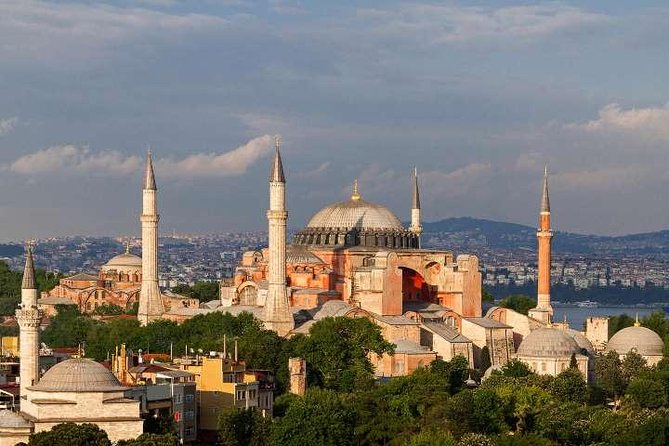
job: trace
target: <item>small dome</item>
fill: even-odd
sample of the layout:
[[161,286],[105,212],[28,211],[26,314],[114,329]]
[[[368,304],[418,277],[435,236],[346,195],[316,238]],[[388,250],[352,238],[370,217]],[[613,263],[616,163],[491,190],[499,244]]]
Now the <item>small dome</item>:
[[69,359],[55,365],[47,371],[37,384],[31,387],[30,390],[53,392],[97,392],[120,391],[127,389],[122,386],[112,372],[99,363],[87,358],[79,358],[77,359]]
[[631,351],[636,351],[639,355],[646,356],[662,356],[663,348],[663,342],[659,335],[653,331],[645,327],[639,326],[631,326],[623,329],[614,334],[609,341],[607,345],[607,351],[616,351],[618,354],[623,355]]
[[350,200],[336,203],[322,209],[311,218],[306,228],[342,228],[349,229],[353,228],[362,229],[380,229],[403,230],[405,229],[399,220],[393,213],[383,206],[368,202],[360,198],[352,198]]
[[115,256],[102,266],[102,271],[105,272],[112,270],[116,270],[117,272],[130,273],[140,272],[142,268],[142,258],[127,251],[125,253]]
[[524,338],[519,347],[517,353],[517,357],[535,357],[558,358],[569,357],[573,354],[581,354],[581,348],[575,340],[563,330],[556,328],[551,328],[547,327],[537,329],[531,332]]

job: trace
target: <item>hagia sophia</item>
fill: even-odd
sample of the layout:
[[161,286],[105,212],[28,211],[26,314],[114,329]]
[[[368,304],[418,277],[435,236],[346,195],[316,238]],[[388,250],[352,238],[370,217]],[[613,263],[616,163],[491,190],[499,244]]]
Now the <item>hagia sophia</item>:
[[410,224],[407,228],[388,208],[365,200],[356,180],[349,199],[322,207],[287,245],[287,182],[277,137],[269,179],[268,248],[244,253],[232,283],[221,283],[219,300],[205,303],[161,291],[158,285],[158,228],[157,185],[150,152],[147,157],[141,215],[142,257],[131,254],[129,249],[105,263],[97,276],[82,273],[66,278],[48,294],[37,296],[31,246],[27,251],[20,308],[15,311],[20,330],[20,413],[0,409],[0,446],[26,441],[28,435],[67,421],[96,423],[108,433],[111,441],[137,437],[142,431],[139,402],[125,397],[125,388],[109,369],[91,360],[80,358],[63,361],[39,376],[39,327],[43,316],[57,304],[68,303],[87,313],[106,303],[127,309],[138,302],[138,320],[144,325],[162,318],[180,322],[197,315],[218,311],[235,314],[248,311],[281,336],[308,335],[310,326],[323,318],[337,316],[365,318],[379,326],[384,338],[396,346],[394,354],[371,358],[377,377],[403,376],[437,359],[449,360],[459,354],[465,357],[473,369],[490,362],[488,373],[517,358],[539,374],[557,375],[574,361],[586,380],[592,380],[596,353],[614,351],[622,356],[636,351],[652,366],[661,359],[663,343],[658,334],[636,323],[608,338],[607,318],[589,317],[584,332],[571,329],[566,322],[554,322],[550,291],[551,242],[552,234],[547,170],[544,174],[538,225],[538,284],[536,305],[526,316],[508,308],[493,307],[483,314],[481,273],[477,256],[469,254],[454,255],[451,251],[425,249],[421,242],[421,207],[418,171],[413,170]]

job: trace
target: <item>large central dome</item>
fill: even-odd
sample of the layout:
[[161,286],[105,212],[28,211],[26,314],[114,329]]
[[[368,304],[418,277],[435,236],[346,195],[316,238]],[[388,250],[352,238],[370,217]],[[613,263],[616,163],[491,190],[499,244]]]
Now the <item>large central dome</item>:
[[306,227],[309,228],[346,228],[369,229],[387,229],[402,230],[404,229],[401,223],[395,215],[385,207],[358,198],[336,203],[328,206],[322,209],[312,217]]
[[418,236],[405,228],[396,216],[388,209],[380,205],[363,200],[360,195],[355,182],[351,199],[326,206],[314,215],[303,230],[297,233],[294,239],[294,244],[298,245],[343,246],[360,246],[392,248],[418,248]]
[[405,230],[401,223],[394,214],[385,207],[363,200],[360,196],[356,182],[354,185],[353,192],[350,200],[336,203],[328,206],[322,209],[311,218],[306,228],[315,228],[378,229]]

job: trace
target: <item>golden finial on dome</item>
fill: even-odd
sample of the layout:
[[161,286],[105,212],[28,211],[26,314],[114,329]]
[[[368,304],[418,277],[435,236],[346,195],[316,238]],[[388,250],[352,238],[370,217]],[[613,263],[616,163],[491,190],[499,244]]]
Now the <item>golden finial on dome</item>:
[[634,326],[637,327],[641,326],[640,325],[638,314],[638,313],[637,311],[635,318]]
[[125,244],[125,253],[128,254],[130,253],[130,240],[131,239],[127,238]]
[[355,179],[353,185],[353,189],[351,197],[352,200],[356,201],[360,200],[361,197],[359,193],[358,185],[358,181],[359,180]]

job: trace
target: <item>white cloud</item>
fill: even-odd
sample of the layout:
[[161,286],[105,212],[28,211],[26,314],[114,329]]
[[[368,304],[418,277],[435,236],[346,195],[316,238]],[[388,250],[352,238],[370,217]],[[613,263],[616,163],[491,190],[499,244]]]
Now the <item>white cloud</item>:
[[363,9],[359,11],[359,17],[373,21],[372,29],[388,36],[403,36],[412,35],[420,37],[423,41],[435,44],[446,43],[458,43],[484,39],[491,40],[502,38],[530,39],[551,34],[556,32],[611,21],[609,17],[605,15],[586,11],[576,7],[555,3],[542,5],[508,6],[496,8],[425,4],[409,4],[393,9]]
[[[114,150],[93,152],[87,147],[71,145],[63,145],[50,147],[21,157],[4,168],[23,175],[31,175],[52,173],[69,174],[114,175],[126,175],[139,173],[143,164],[143,157],[133,155],[129,156]],[[249,166],[271,151],[272,139],[268,134],[253,139],[236,149],[223,153],[194,154],[182,159],[166,158],[156,159],[155,164],[157,175],[168,178],[224,177],[244,174]]]
[[176,160],[171,158],[161,159],[156,162],[156,168],[159,173],[167,177],[217,177],[241,175],[246,172],[247,168],[263,156],[271,152],[272,144],[272,138],[269,134],[252,139],[247,143],[231,151],[220,154],[213,153],[205,154],[195,154],[181,160]]
[[20,174],[29,175],[59,172],[80,174],[84,173],[101,174],[128,174],[138,170],[142,160],[137,156],[127,156],[117,151],[92,152],[88,147],[84,147],[72,145],[62,145],[47,148],[31,154],[20,157],[9,165],[9,170]]
[[627,132],[646,137],[662,139],[669,139],[669,106],[642,108],[622,109],[620,105],[613,103],[605,106],[600,109],[598,114],[598,118],[584,123],[568,124],[566,128],[578,129],[595,133]]
[[152,39],[161,38],[179,40],[184,33],[199,33],[223,26],[228,22],[220,17],[198,14],[175,14],[142,8],[123,8],[102,4],[89,4],[27,0],[20,1],[0,0],[0,57],[10,57],[14,59],[34,62],[47,60],[52,61],[70,62],[77,61],[90,63],[93,58],[105,59],[100,52],[130,41],[141,40],[142,47],[151,46]]
[[0,136],[5,135],[13,130],[16,126],[18,122],[19,121],[17,117],[9,117],[11,118],[4,119],[0,119]]

